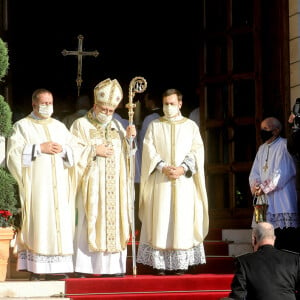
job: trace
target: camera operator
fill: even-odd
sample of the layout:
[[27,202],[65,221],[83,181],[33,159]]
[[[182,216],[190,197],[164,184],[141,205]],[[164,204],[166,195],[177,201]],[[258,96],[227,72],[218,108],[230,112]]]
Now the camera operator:
[[297,98],[290,115],[288,121],[289,124],[291,128],[291,131],[287,139],[287,147],[289,152],[293,157],[295,161],[297,172],[296,185],[298,197],[298,202],[300,199],[300,146],[300,98]]
[[[296,170],[296,186],[298,202],[298,209],[300,209],[300,98],[297,98],[294,105],[288,120],[291,130],[289,135],[287,138],[287,148],[289,152],[293,157],[295,162]],[[300,235],[300,228],[297,228],[298,234],[299,237]],[[300,251],[300,247],[298,251],[299,253]],[[299,213],[300,215],[300,210]]]

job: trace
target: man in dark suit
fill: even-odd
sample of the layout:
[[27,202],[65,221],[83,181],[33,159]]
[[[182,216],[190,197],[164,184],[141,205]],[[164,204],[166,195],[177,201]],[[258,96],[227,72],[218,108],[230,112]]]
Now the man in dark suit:
[[236,258],[236,271],[231,286],[232,291],[227,299],[244,300],[295,300],[297,292],[300,287],[300,256],[298,253],[285,251],[274,248],[275,237],[273,224],[265,222],[260,222],[253,228],[252,239],[252,244],[255,252],[242,255]]

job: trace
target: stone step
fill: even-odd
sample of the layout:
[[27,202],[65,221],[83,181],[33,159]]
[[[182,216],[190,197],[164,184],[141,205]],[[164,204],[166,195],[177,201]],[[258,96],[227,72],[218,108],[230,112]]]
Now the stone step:
[[250,243],[251,245],[251,238],[252,230],[250,229],[223,229],[222,232],[222,240],[225,241],[237,243]]
[[253,251],[251,240],[252,230],[250,229],[223,229],[222,232],[222,240],[228,242],[228,255],[231,256],[238,256],[243,254],[248,253]]
[[246,253],[253,252],[253,249],[251,244],[249,243],[232,243],[228,244],[228,252],[229,256],[238,256]]
[[9,280],[11,281],[0,282],[0,299],[11,299],[50,299],[61,298],[61,295],[65,294],[65,281],[33,281],[27,282],[29,281]]

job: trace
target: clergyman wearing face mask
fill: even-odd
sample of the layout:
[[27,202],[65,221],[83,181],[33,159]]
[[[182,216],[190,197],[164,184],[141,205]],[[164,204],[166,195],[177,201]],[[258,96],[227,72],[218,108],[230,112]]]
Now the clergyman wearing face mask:
[[[33,119],[41,121],[50,119],[53,113],[53,96],[51,92],[45,89],[38,89],[33,93],[32,100],[32,104],[33,110],[31,116]],[[66,146],[61,144],[54,141],[47,141],[40,144],[34,145],[32,152],[32,158],[42,153],[51,154],[56,154],[60,153],[61,156],[64,157],[67,155],[67,151]]]
[[113,117],[114,110],[120,105],[123,98],[123,92],[118,80],[107,78],[97,84],[94,90],[94,104],[87,114],[75,120],[70,127],[70,132],[80,139],[86,146],[82,153],[80,160],[80,165],[77,169],[77,174],[82,183],[76,201],[78,212],[74,261],[75,271],[79,277],[83,277],[87,274],[100,274],[104,277],[123,277],[126,272],[127,252],[127,246],[130,236],[130,216],[128,206],[131,194],[131,181],[127,180],[130,169],[128,158],[131,151],[131,140],[134,148],[135,144],[133,140],[136,135],[135,125],[128,125],[125,131],[121,123]]
[[32,102],[33,110],[33,116],[38,119],[47,119],[51,117],[53,113],[53,97],[51,93],[47,91],[44,92],[39,94],[38,98],[36,99],[34,98]]
[[[259,197],[261,202],[268,204],[264,217],[266,221],[272,223],[275,229],[276,240],[275,241],[275,248],[288,250],[290,251],[299,252],[299,217],[298,202],[296,190],[296,172],[295,163],[293,158],[288,151],[286,138],[281,137],[282,124],[276,117],[267,117],[262,121],[260,126],[261,132],[262,143],[259,147],[252,165],[249,177],[249,186],[253,197]],[[251,226],[254,227],[257,223],[254,212]]]
[[42,275],[47,280],[56,280],[68,278],[68,273],[73,273],[73,253],[74,249],[73,238],[75,203],[74,191],[75,187],[70,184],[75,182],[72,170],[82,146],[81,142],[71,134],[64,124],[51,116],[53,112],[53,95],[48,89],[38,88],[32,94],[32,112],[14,123],[12,133],[7,142],[7,165],[9,170],[19,184],[20,204],[20,209],[22,217],[16,240],[18,250],[17,269],[29,272],[31,280],[35,281],[40,280]]

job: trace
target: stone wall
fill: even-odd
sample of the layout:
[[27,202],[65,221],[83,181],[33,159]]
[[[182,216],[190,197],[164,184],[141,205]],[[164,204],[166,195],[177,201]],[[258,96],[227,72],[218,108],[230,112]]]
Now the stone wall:
[[291,109],[295,102],[296,98],[300,97],[300,0],[289,0],[289,27],[290,33],[289,37],[290,55],[290,89]]

